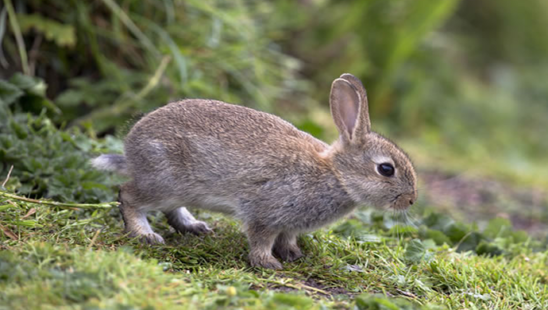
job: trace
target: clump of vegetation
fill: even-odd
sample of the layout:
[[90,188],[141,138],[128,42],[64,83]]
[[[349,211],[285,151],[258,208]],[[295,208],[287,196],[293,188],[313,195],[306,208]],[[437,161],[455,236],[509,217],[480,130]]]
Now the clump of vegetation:
[[382,232],[382,236],[403,237],[413,240],[412,246],[406,253],[406,257],[412,261],[429,257],[428,250],[445,245],[452,247],[458,252],[474,253],[479,255],[494,256],[504,255],[511,256],[522,254],[524,250],[545,251],[548,247],[548,239],[543,242],[532,238],[524,231],[517,231],[513,229],[510,220],[499,218],[491,219],[482,231],[474,224],[469,225],[456,221],[449,216],[440,213],[432,212],[406,225],[407,217],[402,219],[400,215],[392,215],[384,212],[369,210],[355,212],[355,217],[334,228],[334,232],[344,237],[366,242],[379,242],[383,239],[376,233]]
[[0,175],[7,175],[8,171],[12,171],[9,181],[5,186],[22,194],[34,197],[47,197],[62,201],[97,202],[115,199],[112,186],[116,180],[90,168],[89,160],[94,153],[110,150],[121,151],[121,141],[109,137],[103,140],[92,139],[93,132],[84,133],[77,126],[66,130],[58,129],[47,115],[59,113],[56,106],[44,97],[46,85],[40,80],[21,75],[15,75],[8,81],[0,81],[0,119],[4,120],[0,124]]
[[[33,0],[18,4],[16,15],[10,17],[10,22],[20,23],[21,41],[29,52],[21,55],[16,36],[5,36],[4,41],[9,69],[44,78],[49,87],[49,96],[54,98],[63,113],[55,118],[55,122],[66,122],[77,125],[92,124],[97,132],[112,131],[116,126],[123,131],[125,120],[174,100],[186,97],[213,98],[239,104],[243,104],[269,111],[273,110],[275,101],[287,100],[290,92],[295,100],[305,84],[297,75],[298,63],[294,58],[282,52],[274,40],[286,26],[276,13],[277,4],[269,2],[245,3],[241,1],[224,2],[195,0],[189,1],[161,1],[151,0],[119,3],[111,0],[76,2],[58,0],[38,1]],[[6,18],[0,24],[6,25]]]

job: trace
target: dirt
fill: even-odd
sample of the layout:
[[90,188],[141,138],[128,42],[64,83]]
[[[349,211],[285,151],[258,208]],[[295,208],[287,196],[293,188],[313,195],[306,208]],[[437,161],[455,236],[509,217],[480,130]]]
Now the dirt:
[[510,220],[516,229],[524,230],[535,236],[545,236],[548,232],[548,190],[538,188],[521,188],[496,180],[470,177],[462,175],[450,175],[433,171],[419,172],[422,183],[420,190],[420,197],[427,206],[432,206],[450,214],[454,217],[469,222],[475,222],[482,226],[493,217],[502,217]]
[[[266,287],[270,290],[281,292],[287,292],[304,291],[308,295],[313,298],[319,298],[324,297],[333,298],[334,296],[338,296],[343,295],[349,298],[353,298],[357,293],[350,292],[343,288],[337,287],[329,287],[322,285],[312,278],[305,280],[300,280],[293,278],[290,279],[293,281],[280,281],[280,283],[269,283]],[[252,287],[252,289],[259,289],[259,287]],[[284,277],[279,277],[279,279],[284,279]],[[283,284],[283,282],[287,282],[287,284]],[[289,278],[285,278],[286,280]]]
[[306,286],[314,288],[328,293],[328,295],[334,296],[339,295],[345,295],[351,297],[352,297],[357,294],[348,291],[345,289],[338,287],[327,287],[320,284],[316,282],[313,278],[308,278],[304,283]]

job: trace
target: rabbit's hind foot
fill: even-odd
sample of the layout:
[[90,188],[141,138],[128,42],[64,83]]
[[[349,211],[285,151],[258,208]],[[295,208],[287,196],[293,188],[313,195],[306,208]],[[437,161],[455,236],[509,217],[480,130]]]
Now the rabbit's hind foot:
[[272,254],[272,248],[277,235],[277,233],[273,233],[261,226],[255,225],[247,225],[247,233],[250,249],[249,259],[251,266],[277,270],[282,269],[282,265]]
[[159,244],[165,244],[164,239],[158,234],[154,232],[150,226],[146,217],[146,211],[140,210],[135,208],[129,203],[128,198],[130,198],[129,194],[122,190],[119,192],[119,201],[120,203],[119,208],[121,212],[125,227],[125,232],[129,234],[130,237],[139,238],[142,242],[150,245]]
[[285,261],[290,262],[294,261],[304,256],[299,248],[297,244],[297,235],[293,233],[283,232],[278,235],[274,244],[273,250],[275,254]]

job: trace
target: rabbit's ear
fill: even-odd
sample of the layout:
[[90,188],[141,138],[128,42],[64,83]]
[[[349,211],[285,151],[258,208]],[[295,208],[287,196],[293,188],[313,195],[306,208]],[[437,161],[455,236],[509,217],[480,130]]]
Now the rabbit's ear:
[[367,108],[367,101],[363,102],[361,93],[349,80],[342,78],[338,78],[333,83],[331,88],[330,103],[332,116],[337,127],[338,127],[341,138],[345,143],[362,143],[366,133],[370,132],[370,126]]
[[340,76],[340,78],[347,80],[355,89],[358,93],[360,98],[360,106],[359,117],[357,126],[355,134],[358,137],[362,137],[371,131],[371,122],[370,122],[368,102],[366,91],[362,83],[358,78],[353,75],[348,73],[345,73]]

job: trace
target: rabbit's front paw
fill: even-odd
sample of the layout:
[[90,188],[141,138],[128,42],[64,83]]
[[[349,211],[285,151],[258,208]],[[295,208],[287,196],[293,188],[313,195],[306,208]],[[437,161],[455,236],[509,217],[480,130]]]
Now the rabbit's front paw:
[[153,233],[144,234],[139,236],[141,241],[149,245],[164,244],[165,244],[163,237],[156,233],[152,232]]
[[255,254],[251,253],[249,257],[250,262],[251,266],[256,267],[260,267],[268,269],[281,270],[282,268],[282,264],[270,254],[266,255],[262,254]]

